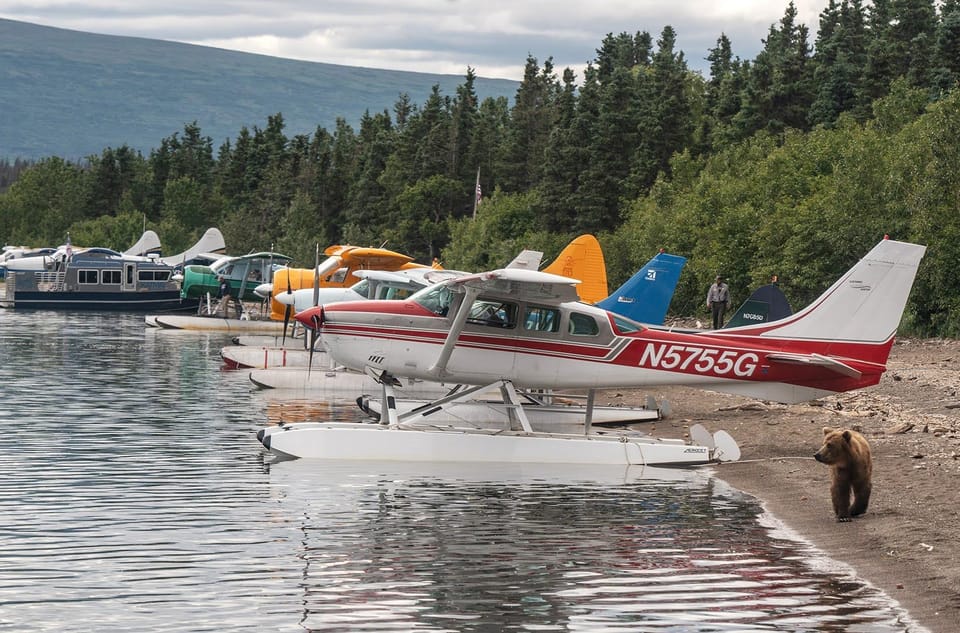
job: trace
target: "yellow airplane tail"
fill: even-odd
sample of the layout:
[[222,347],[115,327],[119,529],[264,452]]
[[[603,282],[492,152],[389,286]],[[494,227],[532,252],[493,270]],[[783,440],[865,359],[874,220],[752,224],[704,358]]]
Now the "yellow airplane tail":
[[578,237],[571,241],[551,264],[542,271],[581,280],[576,290],[582,301],[589,303],[595,303],[607,297],[608,293],[606,270],[604,258],[599,242],[593,235],[586,234]]

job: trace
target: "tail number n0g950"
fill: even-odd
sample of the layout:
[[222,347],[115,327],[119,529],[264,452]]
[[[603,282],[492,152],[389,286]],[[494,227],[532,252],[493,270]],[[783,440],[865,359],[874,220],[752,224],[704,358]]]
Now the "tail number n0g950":
[[639,366],[654,369],[688,371],[706,374],[724,375],[731,374],[738,377],[751,377],[756,370],[759,359],[757,353],[675,344],[665,344],[647,343],[641,354]]

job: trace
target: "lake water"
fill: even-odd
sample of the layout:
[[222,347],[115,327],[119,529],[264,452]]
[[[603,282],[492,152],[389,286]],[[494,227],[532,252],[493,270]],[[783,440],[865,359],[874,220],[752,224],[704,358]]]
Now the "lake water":
[[0,631],[114,632],[165,631],[914,631],[907,618],[882,592],[844,573],[764,518],[758,503],[700,470],[660,471],[370,463],[274,462],[255,439],[256,430],[278,415],[359,419],[350,403],[289,402],[274,393],[253,391],[245,372],[222,371],[218,354],[228,336],[145,329],[142,316],[0,311],[0,415],[4,444],[0,464]]

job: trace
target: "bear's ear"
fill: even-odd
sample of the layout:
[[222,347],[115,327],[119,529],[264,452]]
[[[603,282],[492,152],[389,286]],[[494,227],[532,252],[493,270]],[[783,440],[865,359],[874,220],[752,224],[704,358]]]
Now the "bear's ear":
[[848,430],[844,430],[842,436],[845,442],[850,443],[851,439],[851,432]]
[[830,427],[823,427],[823,432],[824,436],[828,435],[836,431],[837,429]]

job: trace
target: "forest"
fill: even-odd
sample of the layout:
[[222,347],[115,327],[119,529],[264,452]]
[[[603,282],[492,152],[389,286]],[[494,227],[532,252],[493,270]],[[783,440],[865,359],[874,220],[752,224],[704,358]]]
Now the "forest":
[[603,245],[611,291],[660,249],[689,258],[671,308],[673,315],[701,316],[707,285],[718,272],[727,277],[736,304],[775,273],[795,310],[815,297],[884,236],[928,245],[901,331],[922,336],[960,336],[960,120],[960,0],[831,0],[820,16],[818,33],[810,35],[790,2],[753,60],[739,60],[723,33],[707,53],[709,76],[690,70],[672,27],[664,26],[656,39],[647,31],[606,35],[581,75],[529,56],[515,99],[476,99],[472,68],[452,96],[435,88],[420,104],[404,93],[387,111],[365,113],[356,130],[341,119],[333,128],[287,137],[281,112],[216,148],[195,121],[163,140],[146,156],[127,147],[110,147],[78,164],[53,156],[33,163],[0,161],[0,240],[7,244],[58,245],[69,231],[73,244],[127,248],[146,227],[158,231],[167,253],[184,249],[211,225],[223,230],[230,254],[272,249],[293,256],[298,266],[311,267],[316,244],[383,245],[427,263],[437,256],[447,268],[479,270],[502,266],[524,247],[543,250],[547,261],[577,234],[594,233]]

